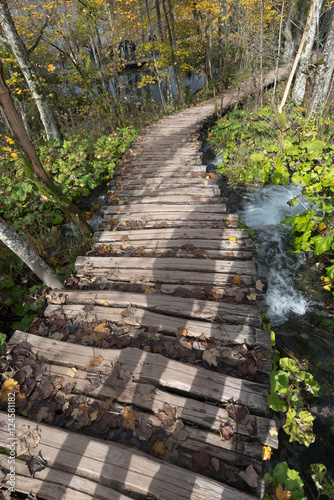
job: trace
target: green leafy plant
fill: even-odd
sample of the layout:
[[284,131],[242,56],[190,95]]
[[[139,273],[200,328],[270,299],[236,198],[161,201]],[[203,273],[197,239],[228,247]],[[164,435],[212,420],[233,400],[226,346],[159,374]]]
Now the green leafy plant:
[[286,422],[282,429],[290,436],[290,441],[297,441],[308,447],[316,439],[313,430],[313,422],[314,418],[308,411],[304,409],[307,398],[310,395],[317,397],[320,387],[311,374],[299,366],[296,361],[290,358],[281,358],[279,361],[279,369],[271,371],[270,375],[271,387],[271,392],[268,398],[268,406],[277,412],[287,412],[286,417]]
[[286,462],[281,462],[274,467],[272,475],[268,473],[264,474],[265,486],[266,493],[261,500],[271,500],[274,498],[280,500],[307,500],[303,488],[304,484],[298,472],[289,468]]
[[311,470],[311,476],[314,482],[317,489],[318,495],[318,500],[319,500],[321,496],[326,496],[332,500],[334,497],[334,485],[332,484],[326,479],[327,469],[325,465],[317,463],[310,466]]

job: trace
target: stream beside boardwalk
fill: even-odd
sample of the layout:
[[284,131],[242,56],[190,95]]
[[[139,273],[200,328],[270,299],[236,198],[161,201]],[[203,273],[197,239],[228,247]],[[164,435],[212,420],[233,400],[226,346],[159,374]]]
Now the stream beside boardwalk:
[[[321,273],[318,264],[304,253],[296,254],[290,252],[291,228],[280,223],[287,216],[305,210],[301,203],[292,208],[287,202],[302,192],[302,187],[296,183],[285,186],[268,186],[263,188],[227,189],[224,179],[220,178],[219,182],[223,196],[228,197],[228,211],[238,214],[240,218],[254,233],[256,251],[254,257],[258,265],[258,275],[267,277],[268,287],[265,297],[268,307],[268,316],[276,336],[276,346],[283,356],[288,356],[291,352],[299,358],[307,361],[308,369],[319,383],[321,387],[319,398],[315,398],[310,409],[316,419],[314,423],[314,430],[317,437],[315,443],[308,448],[297,443],[288,443],[288,437],[282,429],[280,433],[280,449],[272,458],[273,463],[285,460],[289,466],[301,472],[306,483],[307,494],[309,498],[313,498],[312,481],[309,474],[309,465],[315,463],[322,463],[326,465],[329,475],[334,479],[334,355],[334,312],[325,306],[331,295],[322,288],[320,279]],[[203,159],[209,173],[215,171],[220,160],[203,137]]]

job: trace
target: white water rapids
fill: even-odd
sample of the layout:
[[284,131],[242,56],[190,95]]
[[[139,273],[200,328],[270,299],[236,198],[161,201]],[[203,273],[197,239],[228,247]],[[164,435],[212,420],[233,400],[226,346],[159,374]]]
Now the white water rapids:
[[242,209],[238,211],[240,219],[255,232],[255,236],[259,239],[260,243],[256,244],[257,251],[258,271],[258,276],[266,276],[268,280],[268,288],[265,298],[269,307],[267,316],[274,325],[281,325],[287,320],[290,313],[304,315],[311,303],[303,293],[294,287],[293,277],[300,266],[306,262],[303,254],[295,254],[287,253],[289,242],[292,237],[290,233],[291,228],[279,223],[288,215],[304,212],[304,208],[299,202],[294,208],[286,203],[301,193],[302,187],[297,184],[291,184],[285,187],[281,186],[270,186],[253,190],[244,194],[244,200],[242,204]]

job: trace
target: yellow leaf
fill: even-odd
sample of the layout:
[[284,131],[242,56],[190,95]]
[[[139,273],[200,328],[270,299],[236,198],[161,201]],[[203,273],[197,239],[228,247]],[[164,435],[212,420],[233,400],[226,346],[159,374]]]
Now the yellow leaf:
[[105,302],[102,303],[103,306],[108,307],[109,305],[109,303],[105,301]]
[[48,71],[52,73],[53,72],[54,72],[56,68],[55,67],[53,64],[49,64],[48,67]]
[[156,455],[164,455],[166,452],[163,441],[156,441],[153,446],[152,449],[153,454]]
[[151,288],[146,288],[144,291],[145,294],[153,294],[156,292]]
[[179,328],[178,331],[179,335],[186,337],[188,335],[188,331],[185,329]]
[[288,500],[291,498],[291,494],[290,491],[286,490],[284,490],[282,485],[279,484],[275,491],[277,499],[278,500]]
[[104,358],[101,356],[99,355],[95,357],[90,361],[90,366],[94,367],[95,366],[100,366],[102,361],[103,361]]
[[129,407],[126,407],[123,413],[123,415],[122,426],[126,428],[127,429],[133,430],[135,427],[135,422],[138,415],[136,412],[134,412],[131,406],[127,406]]
[[94,332],[100,333],[98,332],[104,332],[105,330],[108,326],[107,322],[103,322],[101,323],[94,328]]
[[263,446],[262,455],[263,460],[270,460],[272,452],[271,449],[271,447],[267,446]]
[[7,379],[9,380],[4,381],[0,393],[0,400],[7,403],[10,393],[15,393],[19,392],[19,385],[17,381],[12,378]]
[[277,436],[278,434],[277,428],[275,427],[271,427],[269,430],[269,434],[272,436]]

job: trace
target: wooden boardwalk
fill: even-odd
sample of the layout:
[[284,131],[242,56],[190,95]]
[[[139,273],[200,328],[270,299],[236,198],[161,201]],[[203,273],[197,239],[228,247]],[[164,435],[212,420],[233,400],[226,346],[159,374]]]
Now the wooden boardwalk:
[[[163,119],[143,133],[118,166],[102,222],[94,237],[92,251],[76,261],[76,278],[69,278],[64,290],[51,291],[45,317],[34,322],[29,334],[17,331],[11,339],[3,376],[12,382],[10,392],[16,390],[16,453],[16,491],[28,494],[32,491],[40,499],[70,499],[243,500],[259,497],[263,491],[261,476],[263,446],[278,447],[276,424],[267,415],[271,341],[269,333],[260,329],[262,313],[265,309],[262,294],[266,283],[256,275],[256,267],[252,259],[253,245],[246,229],[238,229],[238,216],[227,212],[214,177],[207,174],[201,161],[199,128],[214,112],[214,104],[208,103]],[[7,408],[3,406],[0,429],[0,447],[9,449],[10,441],[7,423]],[[249,91],[245,82],[242,88],[226,94],[224,105],[232,105]],[[8,470],[8,455],[0,454],[1,466]],[[28,470],[24,457],[31,457]]]

